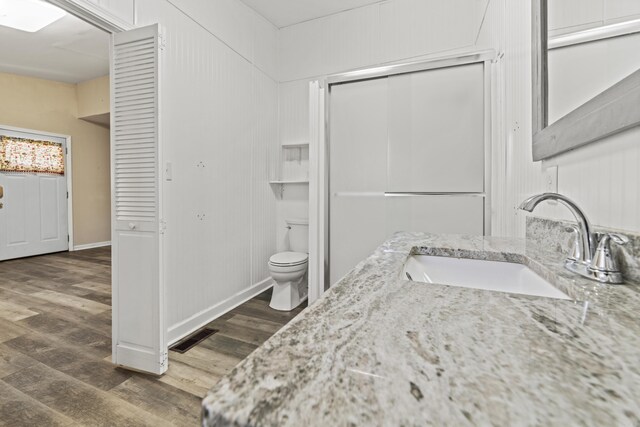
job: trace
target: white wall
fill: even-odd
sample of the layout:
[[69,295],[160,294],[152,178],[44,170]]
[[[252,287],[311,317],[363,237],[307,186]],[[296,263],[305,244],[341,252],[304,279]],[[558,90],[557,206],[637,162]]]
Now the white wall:
[[445,2],[434,0],[389,0],[283,28],[279,31],[279,77],[281,82],[288,82],[401,60],[474,45],[488,0],[453,0]]
[[170,342],[175,340],[269,285],[268,258],[275,250],[275,195],[268,183],[268,167],[277,153],[277,84],[275,78],[277,29],[237,0],[207,2],[192,0],[136,0],[137,26],[159,22],[165,45],[161,58],[161,140],[163,161],[172,163],[172,180],[164,182],[163,205],[167,227],[164,237],[164,269]]

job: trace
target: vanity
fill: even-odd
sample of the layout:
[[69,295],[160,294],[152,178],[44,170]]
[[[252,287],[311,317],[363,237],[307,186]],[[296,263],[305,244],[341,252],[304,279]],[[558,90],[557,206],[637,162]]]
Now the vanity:
[[[637,425],[640,421],[640,324],[636,319],[640,308],[640,287],[635,276],[624,285],[601,284],[581,277],[564,268],[562,254],[549,250],[556,244],[545,240],[554,234],[543,221],[531,223],[529,239],[397,233],[364,260],[307,309],[242,362],[211,390],[203,402],[203,425],[323,425]],[[568,298],[546,297],[411,281],[403,274],[408,257],[418,255],[520,263],[565,294]]]

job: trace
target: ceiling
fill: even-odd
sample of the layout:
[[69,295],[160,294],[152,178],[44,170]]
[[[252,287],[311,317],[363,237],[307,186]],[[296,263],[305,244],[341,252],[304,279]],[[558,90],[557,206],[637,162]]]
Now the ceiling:
[[107,75],[109,71],[109,35],[87,23],[68,14],[59,20],[37,32],[31,33],[0,26],[0,72],[5,72],[70,83],[76,83]]
[[380,2],[381,0],[241,0],[246,4],[279,28],[337,13],[359,7]]

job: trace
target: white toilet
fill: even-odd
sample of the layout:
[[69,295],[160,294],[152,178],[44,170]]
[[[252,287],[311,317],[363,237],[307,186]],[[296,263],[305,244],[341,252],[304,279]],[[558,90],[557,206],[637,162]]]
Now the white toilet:
[[269,264],[270,273],[275,282],[270,305],[272,309],[283,311],[290,311],[302,303],[307,297],[308,238],[308,219],[287,219],[289,246],[289,251],[277,253],[270,257]]

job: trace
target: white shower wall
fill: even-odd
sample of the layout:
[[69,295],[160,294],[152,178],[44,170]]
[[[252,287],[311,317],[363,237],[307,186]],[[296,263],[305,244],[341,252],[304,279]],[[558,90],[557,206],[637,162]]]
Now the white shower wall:
[[277,84],[275,80],[277,29],[238,0],[207,2],[192,0],[136,0],[137,25],[159,22],[165,46],[161,55],[161,130],[163,166],[171,162],[172,178],[164,183],[163,203],[166,225],[163,260],[167,307],[169,342],[174,341],[270,285],[267,261],[276,248],[275,222],[276,214],[275,195],[268,183],[270,166],[277,155]]

